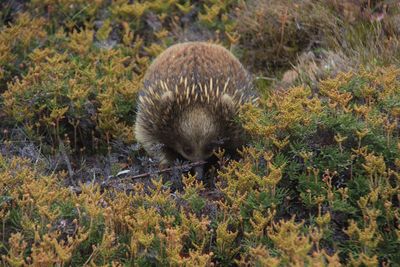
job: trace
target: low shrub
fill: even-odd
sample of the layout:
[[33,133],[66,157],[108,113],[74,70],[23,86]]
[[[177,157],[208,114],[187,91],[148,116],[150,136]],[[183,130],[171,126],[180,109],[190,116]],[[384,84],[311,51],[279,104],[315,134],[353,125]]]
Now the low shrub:
[[[62,51],[47,48],[34,50],[30,56],[33,63],[26,75],[10,84],[8,89],[3,95],[6,112],[19,123],[23,125],[32,136],[41,137],[48,141],[50,145],[57,146],[61,140],[71,142],[72,147],[77,150],[83,147],[91,147],[97,140],[109,142],[113,137],[117,137],[121,140],[132,142],[134,139],[132,126],[134,122],[136,96],[147,60],[133,58],[119,50],[99,50],[92,47],[90,41],[93,35],[89,31],[80,33],[76,32],[70,36],[70,41],[66,44],[70,50]],[[87,53],[83,56],[76,57],[80,53]]]
[[3,224],[1,253],[3,264],[10,265],[36,264],[149,265],[184,265],[188,266],[231,265],[249,266],[258,265],[282,266],[291,265],[326,265],[339,266],[343,264],[372,266],[399,263],[399,216],[398,207],[400,155],[399,131],[397,124],[400,115],[398,103],[400,70],[396,68],[383,68],[372,71],[341,73],[336,78],[324,80],[318,84],[319,91],[315,93],[304,87],[294,87],[287,91],[278,91],[262,98],[259,107],[246,106],[240,114],[246,128],[255,140],[252,146],[241,149],[241,161],[227,161],[222,150],[216,152],[220,168],[215,182],[217,187],[211,191],[193,176],[183,176],[183,190],[172,192],[168,184],[153,176],[152,184],[131,183],[128,191],[117,190],[121,187],[102,188],[94,183],[81,184],[77,193],[63,186],[67,173],[44,175],[40,166],[19,158],[0,158],[0,208],[0,218]]

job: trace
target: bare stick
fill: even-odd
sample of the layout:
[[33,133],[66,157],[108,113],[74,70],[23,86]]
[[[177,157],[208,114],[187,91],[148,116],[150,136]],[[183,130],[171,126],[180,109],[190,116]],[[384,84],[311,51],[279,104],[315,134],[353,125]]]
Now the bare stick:
[[[107,185],[112,182],[115,181],[136,180],[135,179],[145,178],[153,175],[157,175],[163,173],[169,172],[175,170],[181,170],[189,168],[189,169],[195,167],[203,165],[207,162],[205,161],[197,161],[197,162],[186,164],[180,166],[176,166],[162,169],[154,172],[148,172],[132,176],[124,178],[119,178],[121,179],[108,181],[107,180],[106,185]],[[130,171],[126,172],[129,173]]]
[[66,152],[66,150],[63,142],[59,137],[59,148],[62,155],[67,166],[70,179],[73,179],[74,172],[73,171],[71,163]]

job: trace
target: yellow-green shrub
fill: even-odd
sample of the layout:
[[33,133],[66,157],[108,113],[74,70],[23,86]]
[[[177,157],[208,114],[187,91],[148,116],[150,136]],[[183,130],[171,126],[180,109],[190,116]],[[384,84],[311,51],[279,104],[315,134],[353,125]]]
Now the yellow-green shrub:
[[[241,160],[227,163],[222,150],[216,153],[221,165],[216,181],[216,189],[207,189],[193,176],[183,177],[183,192],[174,192],[160,179],[153,179],[150,184],[131,183],[129,192],[103,188],[94,183],[80,184],[78,194],[62,186],[67,174],[43,175],[42,169],[25,160],[0,157],[0,191],[0,217],[6,231],[1,232],[4,248],[0,248],[3,264],[117,264],[207,266],[211,264],[251,266],[267,264],[273,266],[298,265],[324,265],[339,266],[344,263],[374,265],[381,263],[395,264],[400,256],[397,249],[400,216],[396,199],[399,193],[400,144],[398,138],[398,129],[392,126],[398,117],[397,108],[398,101],[392,102],[398,95],[399,72],[397,68],[385,68],[372,71],[361,70],[357,72],[340,74],[337,78],[324,81],[319,84],[319,92],[315,94],[301,86],[285,92],[274,92],[268,97],[262,99],[259,107],[246,106],[242,115],[245,126],[254,137],[253,146],[241,149]],[[113,184],[123,182],[114,179]]]
[[6,82],[15,75],[26,70],[26,59],[28,55],[33,49],[42,44],[47,36],[47,33],[44,28],[46,22],[44,18],[34,18],[28,13],[21,13],[16,18],[14,23],[3,27],[0,31],[0,92],[5,91]]
[[[343,250],[339,249],[341,257],[349,257],[354,264],[360,263],[371,264],[384,261],[397,262],[400,254],[394,250],[399,238],[393,233],[399,226],[395,219],[398,213],[393,207],[399,188],[399,159],[400,151],[398,135],[399,106],[400,100],[399,81],[400,73],[397,67],[385,67],[369,71],[361,68],[358,72],[341,73],[335,78],[328,79],[320,82],[316,93],[302,86],[272,93],[260,101],[261,107],[245,106],[241,115],[245,127],[256,141],[256,148],[262,147],[257,153],[244,154],[244,161],[231,163],[219,175],[225,180],[223,192],[228,188],[225,199],[234,201],[230,208],[250,217],[252,209],[268,209],[283,205],[288,209],[292,201],[299,197],[305,208],[315,216],[314,220],[318,230],[319,244],[336,244],[335,235],[346,233],[350,239],[346,241],[339,241]],[[265,177],[271,162],[275,166],[284,166],[277,188],[277,196],[271,199],[268,195],[262,195],[252,188],[260,177]],[[332,217],[341,218],[341,225],[350,225],[332,233],[330,226]],[[246,163],[246,159],[251,159],[253,163],[249,166],[231,170],[232,166]],[[229,190],[230,184],[234,185],[240,182],[242,184],[238,190]],[[243,190],[252,196],[245,198],[243,194],[232,197],[229,194],[238,194]],[[299,215],[303,212],[294,206],[292,211]],[[386,226],[393,229],[385,233]],[[233,181],[229,181],[230,177],[235,177]]]
[[130,55],[118,49],[104,50],[95,48],[86,41],[87,36],[93,36],[90,30],[84,30],[80,33],[74,32],[65,45],[70,48],[63,51],[58,51],[52,48],[36,49],[29,56],[32,64],[27,73],[9,85],[8,89],[3,95],[5,109],[8,114],[18,122],[24,125],[32,135],[47,137],[51,145],[57,145],[61,139],[72,143],[74,149],[95,145],[98,140],[108,142],[114,137],[131,143],[134,139],[132,126],[134,121],[136,94],[140,86],[140,81],[147,61],[141,58],[132,50]]

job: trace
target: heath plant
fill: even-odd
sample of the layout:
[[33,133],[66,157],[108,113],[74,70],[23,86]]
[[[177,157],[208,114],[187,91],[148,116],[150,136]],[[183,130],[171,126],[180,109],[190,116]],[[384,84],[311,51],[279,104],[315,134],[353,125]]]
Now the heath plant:
[[[170,0],[132,1],[33,0],[29,1],[2,1],[0,8],[0,266],[397,266],[400,261],[400,138],[400,70],[398,66],[398,5],[396,1],[335,1],[215,0],[193,1]],[[255,85],[259,90],[259,102],[242,106],[237,118],[249,138],[233,159],[222,150],[214,151],[216,163],[206,173],[212,182],[201,181],[179,162],[169,169],[158,170],[158,162],[144,156],[141,147],[135,144],[134,128],[137,95],[144,75],[152,59],[173,43],[192,40],[207,40],[226,45],[255,75]]]

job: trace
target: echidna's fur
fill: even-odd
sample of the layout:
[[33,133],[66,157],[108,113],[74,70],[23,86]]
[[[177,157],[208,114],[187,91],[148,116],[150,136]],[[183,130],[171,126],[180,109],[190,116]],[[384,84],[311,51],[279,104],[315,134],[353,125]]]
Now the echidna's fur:
[[228,151],[235,151],[237,147],[242,146],[242,127],[234,120],[241,104],[255,99],[250,77],[239,61],[227,50],[221,46],[202,42],[189,42],[172,46],[159,55],[151,65],[144,78],[143,88],[139,94],[137,118],[135,128],[136,138],[151,155],[159,157],[162,163],[170,163],[180,157],[192,161],[205,160],[211,156],[214,149],[220,146]]

